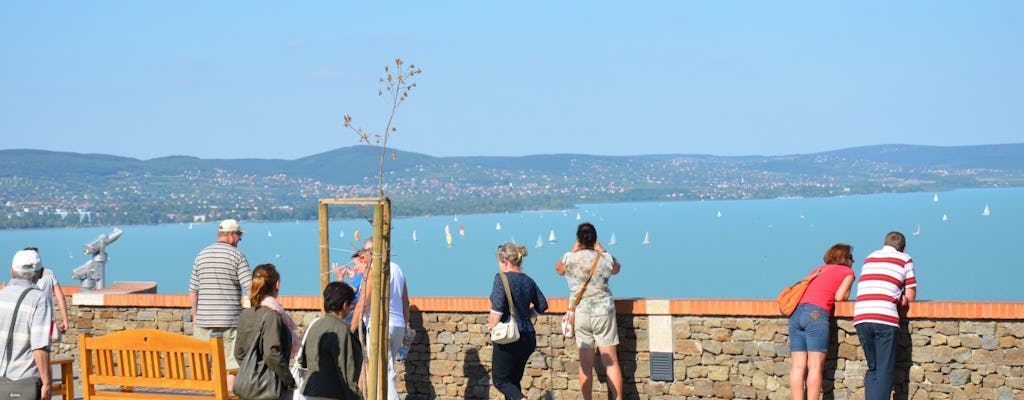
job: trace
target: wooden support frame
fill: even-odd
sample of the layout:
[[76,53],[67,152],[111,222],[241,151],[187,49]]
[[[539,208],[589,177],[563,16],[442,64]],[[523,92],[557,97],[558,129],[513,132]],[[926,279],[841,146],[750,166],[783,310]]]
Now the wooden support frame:
[[366,400],[382,400],[388,397],[387,373],[388,349],[389,336],[388,321],[390,301],[390,246],[391,224],[391,202],[389,198],[328,198],[320,199],[318,209],[320,244],[320,260],[321,292],[330,281],[330,245],[329,206],[336,205],[374,206],[373,225],[373,254],[370,274],[372,281],[370,304],[371,312],[368,333],[374,337],[369,338],[367,378],[364,396]]

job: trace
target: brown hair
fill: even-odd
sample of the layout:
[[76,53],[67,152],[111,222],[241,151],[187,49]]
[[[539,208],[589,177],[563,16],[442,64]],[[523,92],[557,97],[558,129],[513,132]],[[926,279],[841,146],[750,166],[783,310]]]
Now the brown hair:
[[894,247],[897,251],[904,252],[906,245],[906,241],[905,237],[902,233],[895,231],[887,233],[884,244]]
[[844,243],[837,243],[827,250],[823,256],[823,260],[826,264],[833,265],[839,265],[852,266],[853,261],[852,246]]
[[258,306],[266,296],[277,295],[277,286],[280,280],[280,276],[274,265],[269,263],[259,265],[253,270],[252,283],[249,292],[249,298],[251,306]]

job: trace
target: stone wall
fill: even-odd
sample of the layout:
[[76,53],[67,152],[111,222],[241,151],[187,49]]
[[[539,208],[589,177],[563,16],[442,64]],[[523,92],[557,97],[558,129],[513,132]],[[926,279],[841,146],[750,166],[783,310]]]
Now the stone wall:
[[[625,399],[790,399],[788,386],[789,360],[786,319],[781,317],[668,314],[657,316],[640,312],[625,313],[620,305],[618,321],[621,342],[618,353],[625,378]],[[950,319],[917,317],[900,330],[895,399],[1024,399],[1024,319]],[[486,333],[486,312],[419,311],[414,310],[411,323],[418,333],[407,361],[398,366],[404,377],[398,386],[407,399],[485,399],[502,398],[490,385],[491,346]],[[577,375],[577,348],[560,335],[560,315],[554,313],[541,316],[538,323],[538,348],[530,360],[522,383],[530,398],[581,400]],[[187,334],[192,333],[189,308],[180,306],[71,305],[73,328],[88,329],[95,335],[132,328],[152,328]],[[863,399],[863,377],[866,366],[851,319],[841,316],[833,325],[833,340],[826,365],[824,386],[826,399]],[[664,337],[669,339],[672,381],[652,381],[651,350]],[[75,357],[77,337],[72,332],[55,346],[56,356]],[[303,326],[320,313],[309,309],[292,311],[293,318]],[[595,385],[595,399],[606,399],[603,374],[598,373],[600,382]]]

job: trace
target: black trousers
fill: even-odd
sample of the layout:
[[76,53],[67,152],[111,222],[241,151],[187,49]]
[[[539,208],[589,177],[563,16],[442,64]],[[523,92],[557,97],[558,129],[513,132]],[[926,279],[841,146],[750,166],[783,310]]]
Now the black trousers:
[[521,336],[518,341],[506,344],[494,344],[492,355],[492,381],[495,387],[504,395],[506,400],[520,400],[526,397],[522,392],[521,381],[529,358],[536,348],[536,332],[521,332]]

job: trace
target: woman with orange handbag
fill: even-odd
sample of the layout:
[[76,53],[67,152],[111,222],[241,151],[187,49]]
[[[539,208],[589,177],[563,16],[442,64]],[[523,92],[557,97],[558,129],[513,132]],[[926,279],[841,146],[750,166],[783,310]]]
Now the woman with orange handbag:
[[839,243],[832,246],[823,256],[824,265],[818,267],[812,272],[815,276],[808,285],[796,309],[790,317],[788,324],[791,354],[793,358],[790,375],[790,387],[793,400],[820,399],[823,371],[830,340],[830,325],[829,320],[834,311],[835,301],[847,301],[855,275],[851,267],[853,262],[852,248],[849,244]]

